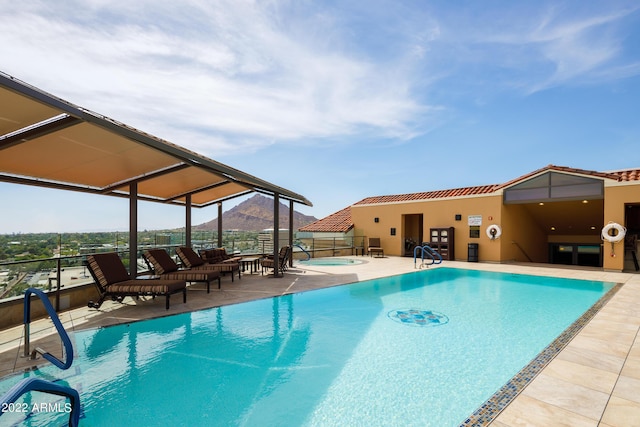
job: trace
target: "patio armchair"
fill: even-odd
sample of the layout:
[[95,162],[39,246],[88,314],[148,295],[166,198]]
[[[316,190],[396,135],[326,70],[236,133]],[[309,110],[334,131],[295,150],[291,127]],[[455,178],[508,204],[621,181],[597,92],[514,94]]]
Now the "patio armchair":
[[219,271],[202,269],[180,269],[168,253],[162,249],[151,249],[144,251],[143,256],[145,260],[154,271],[158,275],[162,278],[170,279],[183,280],[187,282],[201,283],[205,283],[207,287],[207,293],[210,293],[210,283],[217,278],[219,290],[221,286],[220,274]]
[[99,308],[106,298],[110,297],[115,301],[122,302],[125,297],[129,296],[138,298],[142,296],[166,296],[166,310],[170,308],[170,295],[183,292],[183,302],[186,303],[186,282],[182,280],[152,278],[148,279],[130,279],[129,274],[117,253],[112,252],[91,255],[87,256],[87,265],[100,294],[98,302],[88,301],[89,308]]
[[377,256],[385,257],[384,256],[384,250],[381,246],[380,242],[380,238],[369,238],[368,241],[368,253],[371,257],[374,254],[378,254]]
[[261,260],[262,274],[264,274],[265,269],[269,268],[274,269],[277,261],[278,268],[282,273],[288,269],[288,261],[291,255],[291,246],[283,246],[280,250],[278,254],[278,260],[274,259],[273,255],[268,256]]
[[233,283],[234,279],[234,272],[237,272],[239,280],[241,278],[240,265],[238,261],[235,261],[230,258],[226,261],[212,262],[205,262],[191,247],[177,247],[176,252],[184,266],[192,270],[216,270],[223,274],[229,272]]

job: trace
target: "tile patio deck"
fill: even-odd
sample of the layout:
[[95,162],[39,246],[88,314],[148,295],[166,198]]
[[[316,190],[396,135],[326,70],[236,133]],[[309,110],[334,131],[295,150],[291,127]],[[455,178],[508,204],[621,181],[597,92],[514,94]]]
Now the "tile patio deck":
[[[575,269],[538,265],[491,264],[458,262],[446,262],[445,266],[493,271],[518,273],[623,283],[622,287],[568,344],[490,424],[495,427],[536,426],[586,426],[619,427],[640,426],[640,274],[606,272],[596,269]],[[209,295],[200,286],[189,290],[187,303],[183,304],[180,298],[173,298],[170,309],[165,311],[163,299],[138,301],[129,298],[122,304],[106,301],[100,310],[82,308],[63,313],[59,316],[68,331],[73,331],[129,322],[251,300],[333,286],[414,271],[413,259],[394,257],[379,258],[357,257],[366,260],[365,264],[327,267],[315,266],[295,267],[280,278],[247,274],[232,284],[228,277],[223,279],[222,290],[212,290]],[[34,362],[22,357],[23,327],[0,331],[0,376],[30,368]],[[59,348],[61,357],[61,345],[48,319],[31,322],[32,344],[48,349]],[[35,363],[44,363],[40,358]]]

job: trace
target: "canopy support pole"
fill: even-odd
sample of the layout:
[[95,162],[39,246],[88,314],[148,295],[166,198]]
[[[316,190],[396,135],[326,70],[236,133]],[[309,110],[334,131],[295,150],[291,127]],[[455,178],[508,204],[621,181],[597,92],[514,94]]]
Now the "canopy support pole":
[[192,233],[191,235],[192,229],[192,200],[190,194],[185,197],[185,227],[185,247],[191,247],[192,243]]
[[220,248],[222,247],[222,237],[223,229],[222,210],[222,202],[218,203],[218,212],[217,227],[218,225],[217,247]]
[[138,228],[138,187],[137,182],[131,182],[129,194],[130,207],[129,212],[130,216],[129,223],[129,272],[132,279],[137,276],[137,256],[138,240],[137,236]]
[[289,209],[289,242],[288,244],[291,249],[291,255],[289,258],[289,267],[293,267],[293,238],[294,216],[294,203],[291,199],[289,203],[290,204]]
[[279,277],[279,257],[278,259],[279,251],[279,193],[274,193],[274,220],[273,243],[273,255],[275,260],[273,273],[274,277]]

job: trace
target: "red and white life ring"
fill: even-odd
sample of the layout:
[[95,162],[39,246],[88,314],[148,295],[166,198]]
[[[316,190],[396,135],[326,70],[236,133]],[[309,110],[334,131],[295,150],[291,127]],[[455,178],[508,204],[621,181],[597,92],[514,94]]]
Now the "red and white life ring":
[[[619,242],[623,240],[626,234],[626,228],[618,223],[613,222],[609,222],[608,224],[603,227],[601,234],[602,239],[608,242],[614,243]],[[616,231],[612,234],[612,230]]]
[[500,226],[496,224],[492,224],[487,227],[486,232],[487,236],[492,240],[494,240],[500,237],[502,233],[501,227]]

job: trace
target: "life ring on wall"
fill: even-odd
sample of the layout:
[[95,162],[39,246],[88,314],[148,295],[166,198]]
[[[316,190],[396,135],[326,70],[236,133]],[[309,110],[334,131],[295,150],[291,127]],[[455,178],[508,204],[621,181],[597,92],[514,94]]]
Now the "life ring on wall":
[[[619,242],[623,240],[626,234],[626,228],[618,223],[613,222],[609,222],[608,224],[603,227],[601,234],[602,239],[608,242],[614,243]],[[613,230],[617,230],[615,234],[609,233]]]
[[494,240],[500,237],[502,233],[501,227],[498,225],[494,224],[487,226],[486,232],[487,236],[492,240]]

